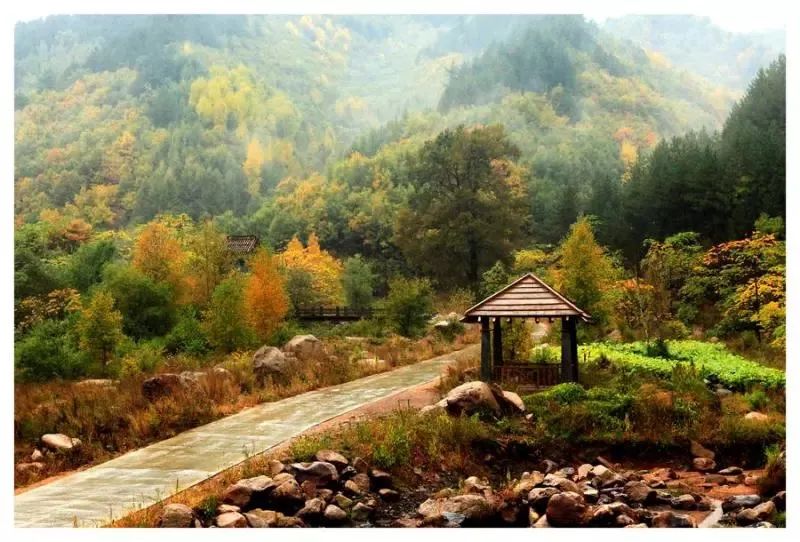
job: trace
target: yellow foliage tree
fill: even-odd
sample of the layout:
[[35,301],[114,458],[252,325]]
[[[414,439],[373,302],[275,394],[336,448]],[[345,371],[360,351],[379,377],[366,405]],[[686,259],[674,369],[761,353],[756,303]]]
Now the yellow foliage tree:
[[244,291],[244,307],[246,319],[261,340],[267,340],[276,330],[288,311],[289,303],[284,284],[284,280],[279,270],[278,263],[263,247],[253,257],[250,262],[251,272],[247,280]]
[[181,300],[186,292],[186,284],[183,272],[186,260],[186,256],[180,244],[174,237],[170,229],[160,222],[151,222],[146,225],[137,238],[134,244],[132,262],[134,267],[155,281],[168,283],[175,289],[176,297]]
[[248,145],[246,159],[243,165],[243,170],[248,180],[248,191],[252,197],[256,197],[260,194],[261,176],[261,170],[264,163],[264,153],[259,139],[252,139]]
[[301,241],[295,236],[288,244],[285,251],[280,255],[281,265],[288,270],[298,270],[308,273],[311,278],[311,285],[321,302],[325,304],[341,304],[344,298],[341,281],[343,266],[341,262],[328,252],[321,249],[317,235],[312,232],[309,237],[308,243],[305,248]]

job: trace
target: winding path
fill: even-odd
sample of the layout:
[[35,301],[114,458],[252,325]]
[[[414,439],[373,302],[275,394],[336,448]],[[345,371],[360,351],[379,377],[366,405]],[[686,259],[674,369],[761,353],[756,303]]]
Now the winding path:
[[128,453],[114,459],[22,493],[15,497],[15,527],[46,527],[99,526],[139,508],[150,505],[187,488],[241,462],[248,456],[260,453],[322,422],[374,401],[379,400],[436,378],[448,363],[461,357],[473,356],[479,352],[479,344],[461,350],[387,372],[250,408],[241,412],[180,434],[174,437]]

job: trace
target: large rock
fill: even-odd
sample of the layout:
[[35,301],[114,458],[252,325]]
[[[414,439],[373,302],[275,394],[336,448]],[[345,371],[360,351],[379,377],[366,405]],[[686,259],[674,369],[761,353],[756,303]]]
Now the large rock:
[[645,482],[639,481],[632,481],[625,485],[625,493],[628,497],[629,502],[643,504],[652,502],[656,496],[656,491],[648,486]]
[[535,488],[530,491],[527,498],[529,505],[540,514],[544,514],[550,499],[555,495],[559,493],[558,489],[554,487],[544,487],[540,488]]
[[687,515],[677,514],[670,511],[664,511],[658,513],[653,516],[651,526],[655,528],[692,528],[696,527],[696,523],[692,517]]
[[736,522],[740,525],[748,525],[762,521],[772,521],[777,513],[777,509],[774,502],[770,501],[766,501],[752,508],[748,508],[741,511],[736,515]]
[[480,381],[471,381],[463,384],[452,389],[445,398],[446,406],[447,411],[451,414],[456,415],[464,414],[468,415],[481,410],[490,412],[500,415],[501,409],[489,385]]
[[587,507],[581,495],[574,492],[563,492],[552,496],[547,505],[545,514],[549,525],[565,527],[573,527],[582,525],[586,520]]
[[706,448],[699,443],[693,440],[690,440],[690,451],[693,457],[699,457],[711,459],[715,459],[715,453],[712,451]]
[[526,409],[524,403],[518,394],[510,391],[506,391],[499,388],[493,389],[495,398],[498,402],[505,413],[513,415],[516,414],[524,414]]
[[695,469],[701,472],[707,472],[712,471],[716,469],[716,465],[715,460],[704,457],[697,457],[693,459],[693,465]]
[[284,481],[273,490],[270,497],[274,503],[284,506],[290,506],[303,503],[305,499],[305,495],[297,481],[292,478]]
[[248,524],[246,517],[242,514],[238,512],[226,512],[216,517],[215,523],[218,528],[246,528]]
[[259,505],[265,500],[267,496],[277,485],[272,478],[264,475],[241,480],[228,486],[223,492],[222,497],[222,502],[243,508],[246,508]]
[[192,509],[187,505],[176,503],[165,505],[162,511],[158,523],[158,527],[171,528],[189,528],[194,526],[194,514]]
[[244,514],[250,527],[257,528],[268,528],[277,527],[279,520],[283,515],[278,512],[270,510],[264,510],[258,508],[244,513]]
[[351,511],[351,518],[355,521],[359,522],[368,521],[374,512],[374,508],[362,502],[357,502]]
[[323,514],[326,522],[333,524],[339,524],[345,522],[347,519],[347,513],[336,505],[330,504],[325,509]]
[[761,422],[765,422],[769,420],[769,416],[760,412],[753,411],[745,414],[744,418],[747,420]]
[[544,475],[538,471],[534,471],[530,473],[528,472],[523,473],[519,481],[513,486],[512,491],[515,497],[519,497],[527,494],[544,480]]
[[260,377],[265,377],[273,375],[278,375],[285,376],[289,368],[290,360],[281,350],[275,347],[265,345],[261,347],[255,352],[252,362],[252,367],[255,374]]
[[740,510],[743,508],[752,508],[759,505],[761,502],[761,498],[757,495],[732,495],[723,501],[722,502],[722,512],[732,512],[736,510]]
[[321,341],[312,335],[299,335],[294,337],[283,346],[283,351],[292,353],[299,359],[309,359],[320,356],[323,352],[323,346]]
[[347,458],[338,452],[331,450],[320,450],[315,455],[315,460],[322,462],[326,462],[334,465],[339,470],[341,470],[350,464]]
[[418,512],[424,519],[429,521],[436,517],[452,515],[463,516],[463,523],[468,526],[484,524],[491,519],[495,512],[493,505],[484,496],[471,494],[441,499],[429,499],[422,503],[418,508]]
[[142,386],[142,393],[144,397],[151,401],[164,397],[172,395],[179,391],[191,388],[198,382],[194,379],[186,375],[170,373],[162,373],[149,378],[143,381]]
[[296,516],[301,518],[305,521],[313,521],[321,518],[326,507],[326,504],[324,500],[319,498],[313,498],[306,501],[305,504],[301,510],[297,512]]
[[310,463],[293,463],[291,467],[298,482],[302,483],[303,481],[310,480],[314,482],[317,486],[324,486],[339,479],[338,472],[335,466],[331,463],[323,461],[315,461]]
[[81,446],[81,442],[79,439],[73,438],[63,434],[46,434],[41,437],[42,444],[47,448],[54,451],[67,452],[77,448]]

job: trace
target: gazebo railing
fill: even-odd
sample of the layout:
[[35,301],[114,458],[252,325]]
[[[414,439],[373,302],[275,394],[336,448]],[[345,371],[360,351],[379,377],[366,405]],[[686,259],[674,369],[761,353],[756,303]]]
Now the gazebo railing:
[[532,388],[543,388],[553,386],[559,384],[560,380],[560,366],[556,364],[511,363],[494,368],[494,379],[504,385],[512,385],[517,387]]

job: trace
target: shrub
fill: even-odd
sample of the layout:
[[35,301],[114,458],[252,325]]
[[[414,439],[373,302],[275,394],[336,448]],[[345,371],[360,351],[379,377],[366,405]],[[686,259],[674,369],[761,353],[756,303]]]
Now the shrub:
[[767,395],[762,389],[757,389],[745,395],[745,399],[749,406],[750,410],[760,411],[764,409],[768,405],[769,399]]
[[342,278],[342,284],[347,305],[352,308],[359,309],[363,309],[368,307],[372,304],[373,298],[373,291],[375,279],[371,266],[359,255],[346,260],[344,266]]
[[77,339],[71,332],[71,325],[69,321],[45,320],[39,324],[35,326],[21,339],[16,342],[14,350],[17,373],[18,378],[23,381],[44,381],[56,378],[72,379],[87,375],[90,371],[92,366],[91,361],[77,349]]
[[785,453],[778,445],[771,445],[765,450],[766,460],[765,472],[759,480],[759,493],[763,496],[771,496],[786,489],[786,470]]
[[164,340],[165,350],[170,353],[176,353],[183,352],[194,355],[201,355],[207,353],[210,348],[210,344],[203,330],[199,319],[196,310],[190,306],[182,310],[175,325],[170,332],[166,335]]
[[202,328],[212,345],[221,350],[229,352],[252,345],[255,341],[254,335],[243,317],[244,285],[243,277],[238,273],[234,273],[223,281],[215,288],[208,308],[203,314]]
[[171,328],[174,320],[173,303],[173,293],[169,284],[156,282],[132,266],[119,264],[114,264],[106,267],[103,283],[103,289],[111,294],[115,301],[115,306],[123,316],[123,330],[125,334],[137,339],[147,338],[163,335],[165,331]]
[[93,285],[101,281],[103,271],[107,264],[116,257],[117,251],[113,241],[106,239],[87,243],[80,246],[70,259],[67,273],[70,283],[81,292],[85,292]]
[[394,278],[389,285],[389,293],[384,303],[385,316],[396,331],[405,337],[415,337],[420,335],[425,331],[427,320],[433,311],[432,288],[428,279],[420,279]]
[[542,394],[544,396],[549,399],[565,405],[575,403],[586,398],[587,392],[579,383],[567,382],[554,386]]
[[658,338],[653,341],[646,344],[645,347],[645,355],[649,357],[656,357],[666,359],[670,359],[671,357],[668,346],[665,340]]

